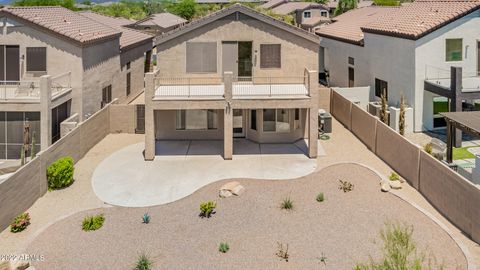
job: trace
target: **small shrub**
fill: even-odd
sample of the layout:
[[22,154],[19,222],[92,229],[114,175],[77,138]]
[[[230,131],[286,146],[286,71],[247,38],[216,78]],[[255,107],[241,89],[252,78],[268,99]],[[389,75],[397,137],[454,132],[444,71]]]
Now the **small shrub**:
[[13,221],[10,226],[10,231],[13,233],[17,233],[22,231],[26,229],[29,224],[30,226],[30,218],[29,213],[23,213],[19,215],[13,220]]
[[48,188],[50,190],[57,189],[69,186],[73,183],[74,165],[72,157],[64,157],[57,160],[50,165],[47,170]]
[[276,255],[281,259],[285,260],[287,263],[289,258],[288,248],[288,244],[287,243],[286,248],[284,248],[282,243],[277,242],[278,248]]
[[222,253],[225,253],[229,251],[229,247],[228,243],[220,243],[219,247],[219,251]]
[[149,257],[145,254],[143,254],[138,257],[134,270],[149,270],[151,269],[153,264]]
[[151,218],[151,216],[147,213],[145,213],[142,218],[143,219],[143,223],[148,224],[150,222]]
[[438,160],[441,161],[443,160],[445,156],[444,153],[441,153],[438,152],[430,154]]
[[327,258],[323,252],[322,252],[320,257],[317,258],[320,260],[321,264],[322,262],[325,266],[326,264]]
[[389,180],[392,181],[399,181],[400,179],[399,175],[397,173],[393,172],[392,171],[389,177]]
[[424,145],[424,151],[428,153],[428,154],[432,154],[433,150],[433,146],[432,143],[428,143]]
[[92,231],[100,229],[102,227],[105,220],[105,218],[102,213],[101,215],[92,216],[88,216],[84,218],[82,225],[82,229],[85,231]]
[[203,219],[203,217],[210,218],[213,213],[214,215],[214,210],[216,207],[216,202],[212,201],[208,201],[200,204],[200,215]]
[[340,184],[339,185],[339,189],[346,193],[347,192],[349,192],[353,190],[354,189],[354,185],[351,183],[347,181],[339,180]]
[[292,210],[294,206],[293,207],[293,202],[289,197],[284,199],[283,200],[281,204],[281,209],[290,210]]
[[325,194],[321,192],[317,194],[316,199],[317,202],[323,202],[325,200],[324,195]]

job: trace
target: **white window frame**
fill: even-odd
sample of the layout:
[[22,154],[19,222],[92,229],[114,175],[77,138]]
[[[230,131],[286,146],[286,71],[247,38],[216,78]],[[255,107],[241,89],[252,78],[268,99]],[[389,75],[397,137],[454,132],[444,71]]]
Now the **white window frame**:
[[[303,13],[303,17],[306,18],[311,18],[312,16],[311,11],[304,11]],[[308,13],[308,17],[307,15]]]

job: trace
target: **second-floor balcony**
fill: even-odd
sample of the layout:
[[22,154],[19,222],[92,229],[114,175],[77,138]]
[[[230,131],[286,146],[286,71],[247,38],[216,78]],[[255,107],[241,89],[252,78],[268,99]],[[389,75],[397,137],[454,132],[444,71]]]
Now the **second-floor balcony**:
[[[36,78],[33,80],[7,81],[0,81],[0,102],[21,103],[39,103],[41,95],[41,78]],[[56,76],[48,76],[51,93],[51,99],[53,100],[71,91],[71,72],[67,72]]]
[[193,100],[212,99],[224,99],[226,91],[231,91],[232,99],[303,99],[309,97],[308,72],[303,76],[264,77],[231,77],[227,79],[224,77],[181,77],[177,78],[155,77],[155,95],[154,99],[161,100],[184,100],[189,99]]

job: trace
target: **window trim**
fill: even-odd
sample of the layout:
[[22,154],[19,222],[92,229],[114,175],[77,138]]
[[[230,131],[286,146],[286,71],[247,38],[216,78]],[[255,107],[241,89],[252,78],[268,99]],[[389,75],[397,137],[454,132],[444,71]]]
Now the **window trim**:
[[[47,74],[48,67],[48,63],[47,59],[48,59],[47,51],[47,47],[35,47],[31,46],[33,47],[26,47],[25,50],[25,57],[26,61],[25,68],[26,73],[31,74],[39,75],[43,75]],[[29,63],[28,50],[31,49],[38,49],[40,48],[45,50],[45,70],[29,70]]]
[[[312,15],[311,11],[304,11],[303,14],[303,18],[311,18],[312,16]],[[308,16],[305,15],[308,14]]]
[[[281,69],[282,67],[282,44],[280,43],[261,43],[259,46],[260,57],[259,66],[260,69],[270,70],[274,70]],[[278,45],[279,47],[279,66],[277,67],[263,67],[262,64],[262,46],[267,46],[270,45]]]

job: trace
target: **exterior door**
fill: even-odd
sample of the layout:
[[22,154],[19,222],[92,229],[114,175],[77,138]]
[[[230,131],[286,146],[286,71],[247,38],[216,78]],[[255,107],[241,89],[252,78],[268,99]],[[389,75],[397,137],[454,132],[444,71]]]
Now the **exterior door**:
[[240,109],[233,109],[233,137],[245,137],[245,117],[244,110]]
[[238,75],[238,42],[234,41],[226,41],[222,42],[222,65],[223,71],[222,76],[224,72],[232,72],[235,79]]
[[350,67],[348,69],[348,87],[354,87],[354,68]]

